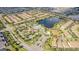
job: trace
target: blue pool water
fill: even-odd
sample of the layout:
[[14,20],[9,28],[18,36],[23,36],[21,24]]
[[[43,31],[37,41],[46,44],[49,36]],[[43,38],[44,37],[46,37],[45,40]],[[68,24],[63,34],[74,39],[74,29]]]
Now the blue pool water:
[[61,20],[58,18],[46,18],[41,20],[40,19],[39,24],[41,24],[48,28],[52,28],[54,24],[59,22]]

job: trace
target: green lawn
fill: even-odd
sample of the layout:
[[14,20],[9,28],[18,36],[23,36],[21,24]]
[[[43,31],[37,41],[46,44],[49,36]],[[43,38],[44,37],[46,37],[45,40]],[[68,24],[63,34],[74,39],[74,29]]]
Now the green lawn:
[[50,37],[45,43],[43,48],[46,50],[51,50],[52,48],[52,39]]
[[15,51],[26,50],[23,48],[18,44],[16,42],[7,30],[5,33],[4,31],[4,35],[7,37],[8,41],[8,44],[12,46],[13,50],[11,51]]
[[0,29],[3,29],[4,27],[4,26],[0,20]]

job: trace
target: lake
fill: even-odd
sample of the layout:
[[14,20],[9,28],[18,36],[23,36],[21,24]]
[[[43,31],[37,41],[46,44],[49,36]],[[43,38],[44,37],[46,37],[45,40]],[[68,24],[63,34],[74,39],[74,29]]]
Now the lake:
[[58,18],[46,18],[41,20],[40,19],[39,24],[41,24],[48,28],[52,28],[54,25],[54,24],[59,22],[61,20]]

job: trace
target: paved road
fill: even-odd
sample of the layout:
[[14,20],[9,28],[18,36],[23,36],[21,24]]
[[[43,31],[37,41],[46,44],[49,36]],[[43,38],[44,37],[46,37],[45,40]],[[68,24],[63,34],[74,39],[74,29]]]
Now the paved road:
[[8,26],[5,22],[4,20],[1,20],[4,25],[6,28],[6,29],[1,30],[2,32],[6,30],[10,32],[10,33],[14,39],[14,40],[18,42],[18,41],[22,43],[19,45],[21,45],[26,49],[32,51],[42,51],[44,49],[42,48],[44,44],[48,37],[47,37],[44,35],[42,35],[34,45],[30,46],[24,42],[24,41],[19,38],[18,39],[14,37],[13,33],[12,35],[13,31],[12,32],[13,28],[13,27]]
[[43,46],[45,42],[46,40],[47,42],[48,37],[47,37],[44,35],[42,35],[34,45],[33,47],[36,48],[34,49],[39,51],[40,49],[42,51],[43,50]]

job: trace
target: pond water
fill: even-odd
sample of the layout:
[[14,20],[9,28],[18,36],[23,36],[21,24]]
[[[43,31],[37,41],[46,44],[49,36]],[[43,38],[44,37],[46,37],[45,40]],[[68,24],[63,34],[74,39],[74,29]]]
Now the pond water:
[[39,24],[41,24],[48,28],[52,28],[54,24],[59,22],[61,20],[58,18],[46,18],[41,20],[40,19]]

